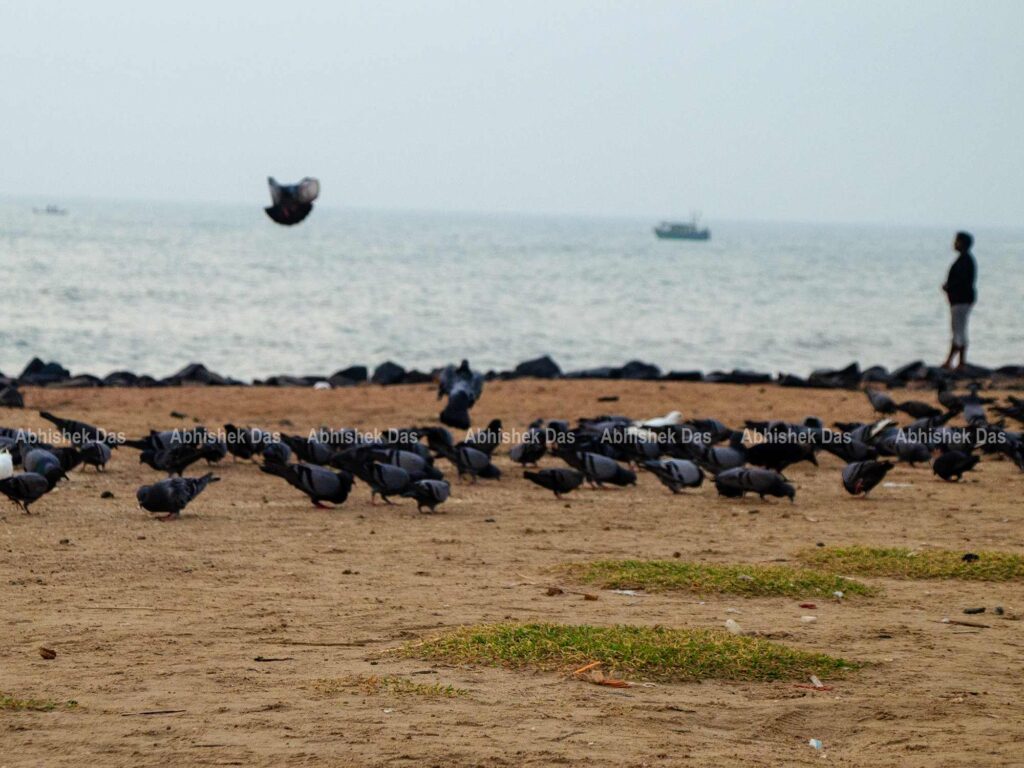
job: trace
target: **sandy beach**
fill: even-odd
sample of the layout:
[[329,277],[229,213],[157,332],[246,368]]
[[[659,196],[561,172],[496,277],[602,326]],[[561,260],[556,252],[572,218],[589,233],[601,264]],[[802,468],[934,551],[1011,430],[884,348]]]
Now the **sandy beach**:
[[[587,587],[599,600],[571,591],[548,597],[547,588],[565,581],[550,569],[559,564],[606,558],[672,558],[715,563],[784,563],[817,543],[1022,552],[1021,501],[1024,475],[1008,461],[988,458],[960,484],[944,484],[926,467],[898,466],[868,500],[852,499],[839,486],[840,460],[822,453],[820,468],[801,463],[786,471],[797,487],[797,502],[719,499],[712,484],[675,497],[645,472],[636,488],[579,491],[562,501],[524,481],[500,448],[501,481],[457,484],[441,515],[419,515],[411,501],[373,506],[363,485],[336,511],[315,510],[304,496],[249,463],[226,460],[215,470],[221,478],[175,522],[158,523],[136,506],[134,489],[160,477],[122,447],[104,475],[81,469],[26,515],[6,500],[0,508],[0,694],[61,703],[49,712],[0,711],[4,766],[165,765],[818,765],[901,766],[1006,765],[1019,761],[1024,738],[1019,662],[1024,645],[1020,583],[869,579],[884,592],[876,597],[799,607],[800,600],[668,593],[627,595]],[[727,618],[794,647],[837,654],[866,665],[822,692],[780,683],[705,682],[606,688],[556,674],[432,663],[388,655],[387,650],[458,625],[506,621],[720,627]],[[36,412],[43,408],[136,436],[156,428],[235,423],[301,432],[323,424],[371,429],[434,422],[439,408],[432,385],[331,390],[238,388],[25,390],[26,411],[0,410],[0,424],[43,428]],[[608,412],[648,418],[677,408],[687,417],[715,417],[735,426],[747,418],[866,420],[873,416],[862,392],[658,382],[524,380],[489,384],[473,415],[479,425],[494,417],[521,428],[537,417],[571,419]],[[364,684],[375,675],[459,688],[454,696],[423,696]],[[943,618],[974,619],[984,628],[941,623]],[[973,605],[990,607],[981,617],[962,614]],[[58,652],[52,661],[40,658],[40,646]]]

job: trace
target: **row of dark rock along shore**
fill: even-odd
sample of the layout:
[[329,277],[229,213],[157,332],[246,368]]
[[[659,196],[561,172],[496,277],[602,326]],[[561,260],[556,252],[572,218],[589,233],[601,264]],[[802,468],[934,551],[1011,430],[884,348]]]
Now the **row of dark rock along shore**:
[[[993,369],[976,366],[954,373],[918,360],[893,370],[878,365],[863,369],[855,362],[842,369],[818,369],[806,377],[785,373],[774,374],[748,370],[714,371],[707,373],[697,370],[663,372],[657,365],[634,360],[618,367],[601,367],[564,372],[549,355],[520,363],[512,370],[487,372],[486,380],[512,380],[517,378],[682,381],[749,385],[773,383],[785,387],[856,389],[866,384],[892,388],[937,385],[957,380],[987,380],[994,386],[1018,388],[1024,385],[1024,365],[1008,365]],[[278,375],[247,382],[214,372],[201,363],[189,364],[173,375],[160,379],[127,371],[116,371],[102,378],[91,374],[73,374],[61,364],[34,358],[17,377],[0,376],[0,405],[18,406],[18,387],[35,386],[63,388],[119,387],[234,386],[303,387],[347,387],[368,384],[382,385],[419,384],[435,381],[438,371],[409,370],[389,360],[371,371],[367,366],[354,365],[329,375]]]

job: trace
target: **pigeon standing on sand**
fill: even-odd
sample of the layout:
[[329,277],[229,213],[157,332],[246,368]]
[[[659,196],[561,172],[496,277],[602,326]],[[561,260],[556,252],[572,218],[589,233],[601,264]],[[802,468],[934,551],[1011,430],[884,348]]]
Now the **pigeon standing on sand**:
[[524,466],[531,464],[535,466],[547,451],[546,441],[542,427],[542,422],[534,422],[526,431],[521,442],[513,446],[508,453],[511,460]]
[[415,499],[417,503],[417,510],[422,513],[425,506],[431,513],[435,512],[437,506],[447,500],[450,495],[450,484],[445,480],[425,479],[413,482],[410,487],[401,493],[402,497]]
[[636,485],[636,473],[621,466],[613,459],[596,453],[584,452],[581,457],[581,468],[587,481],[593,486],[602,487],[605,482],[618,486]]
[[297,183],[292,185],[281,185],[272,177],[268,177],[268,183],[273,205],[264,209],[268,216],[274,221],[279,224],[290,226],[298,223],[305,219],[311,211],[320,191],[320,185],[318,180],[307,176]]
[[171,478],[140,487],[137,492],[137,500],[141,508],[155,514],[164,513],[164,517],[158,519],[166,520],[179,517],[182,510],[206,488],[209,483],[220,481],[211,472],[199,478]]
[[33,473],[45,477],[51,488],[56,485],[59,480],[67,478],[67,474],[58,457],[48,450],[41,448],[33,448],[22,455],[22,465],[26,473]]
[[871,405],[877,413],[884,414],[894,414],[897,410],[897,405],[893,399],[887,394],[879,390],[870,387],[865,389],[865,393]]
[[916,419],[936,417],[942,415],[942,411],[924,402],[911,400],[897,405],[896,409]]
[[262,472],[283,478],[291,485],[309,496],[314,506],[325,509],[323,502],[338,504],[344,503],[350,493],[353,483],[353,476],[348,472],[343,470],[336,472],[320,466],[306,463],[290,464],[267,462],[259,467]]
[[741,467],[723,471],[716,475],[715,479],[716,489],[720,495],[731,498],[741,498],[748,492],[757,493],[763,501],[766,496],[785,497],[795,501],[795,489],[776,471],[768,469],[753,469]]
[[95,441],[84,443],[79,451],[83,466],[93,466],[99,471],[103,471],[107,463],[111,460],[112,452],[110,448],[106,443]]
[[492,463],[488,454],[466,443],[460,443],[455,450],[455,462],[458,475],[460,479],[467,474],[471,476],[473,483],[478,477],[493,478],[500,477],[500,473]]
[[0,493],[21,506],[26,514],[30,514],[29,506],[53,489],[53,484],[43,475],[31,472],[27,472],[0,480]]
[[441,371],[439,378],[438,398],[448,395],[448,403],[440,414],[440,421],[447,426],[460,429],[469,429],[471,424],[469,411],[482,394],[484,383],[484,374],[472,371],[467,360],[462,360],[460,366],[449,365]]
[[563,468],[548,468],[536,472],[530,471],[524,471],[523,477],[537,485],[552,491],[558,499],[563,494],[568,493],[577,488],[584,482],[584,474],[573,469]]
[[865,496],[882,481],[888,472],[894,467],[893,463],[886,461],[881,462],[868,460],[849,464],[842,470],[842,480],[845,490],[852,495],[862,494]]
[[673,494],[678,494],[685,487],[698,487],[703,483],[704,475],[699,466],[692,461],[680,459],[668,459],[663,461],[652,460],[644,462],[643,466],[657,476],[661,483],[671,490]]
[[371,486],[371,504],[375,503],[377,494],[388,504],[392,504],[388,496],[401,495],[409,489],[413,482],[408,472],[401,467],[389,464],[383,464],[371,462],[360,477]]
[[183,471],[192,464],[202,459],[202,453],[195,445],[185,443],[176,444],[164,449],[145,449],[140,454],[140,463],[144,463],[156,470],[166,472],[170,475],[182,475]]
[[936,458],[933,463],[933,472],[942,479],[949,482],[961,480],[963,474],[973,469],[981,459],[976,455],[957,450],[948,450]]
[[80,445],[86,442],[95,441],[102,441],[114,445],[118,444],[115,436],[102,429],[84,422],[58,417],[46,411],[42,411],[38,414],[44,419],[54,424],[61,431],[62,435],[74,445]]

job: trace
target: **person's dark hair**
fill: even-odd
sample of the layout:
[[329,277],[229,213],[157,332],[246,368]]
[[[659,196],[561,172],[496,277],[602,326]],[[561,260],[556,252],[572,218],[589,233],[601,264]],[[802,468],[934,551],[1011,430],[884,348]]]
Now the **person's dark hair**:
[[973,245],[974,239],[972,235],[965,231],[960,231],[956,233],[956,238],[957,242],[961,243],[963,247],[963,250],[969,250]]

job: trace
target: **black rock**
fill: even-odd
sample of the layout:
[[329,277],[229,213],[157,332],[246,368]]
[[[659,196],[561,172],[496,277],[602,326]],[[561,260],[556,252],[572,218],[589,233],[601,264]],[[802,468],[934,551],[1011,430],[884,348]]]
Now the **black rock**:
[[102,380],[95,376],[88,374],[81,374],[59,381],[52,383],[48,386],[58,388],[87,388],[100,387],[103,385]]
[[402,383],[407,384],[420,384],[434,382],[433,375],[414,369],[406,372],[402,379]]
[[353,384],[359,384],[367,381],[369,374],[366,366],[358,365],[354,365],[336,372],[328,379],[332,386],[349,386]]
[[788,374],[780,373],[777,379],[777,383],[782,387],[805,388],[812,386],[807,380],[793,374]]
[[919,380],[926,378],[928,371],[927,367],[923,361],[918,360],[903,366],[893,371],[892,375],[894,379],[904,382]]
[[829,369],[820,369],[813,371],[807,382],[813,386],[825,388],[855,388],[860,384],[861,374],[858,363],[854,362],[845,368],[837,370]]
[[13,408],[24,408],[24,399],[16,386],[10,385],[0,389],[0,407]]
[[517,365],[514,372],[517,376],[550,379],[560,377],[562,372],[557,363],[548,355],[543,356],[532,360],[522,362]]
[[863,371],[861,375],[861,382],[866,383],[882,383],[889,386],[896,382],[896,377],[889,373],[885,367],[876,365],[868,368]]
[[193,385],[222,386],[231,383],[227,378],[209,370],[202,363],[193,363],[186,366],[175,374],[163,380],[167,385]]
[[600,367],[570,372],[565,374],[565,378],[576,379],[607,379],[618,378],[616,374],[618,369],[614,369],[610,367]]
[[671,371],[663,376],[663,379],[667,381],[691,381],[698,382],[703,380],[704,376],[701,370],[694,370],[690,371]]
[[391,361],[387,361],[378,366],[374,371],[371,381],[375,384],[384,385],[398,384],[402,382],[406,372],[403,367]]
[[42,386],[70,378],[70,372],[58,363],[54,362],[44,363],[38,358],[33,358],[18,378],[19,384]]
[[639,361],[631,361],[616,371],[615,378],[634,380],[654,380],[661,378],[661,371],[657,366]]
[[747,384],[757,384],[770,382],[772,378],[770,374],[736,369],[730,372],[715,371],[705,376],[705,381],[716,383]]
[[107,375],[102,381],[103,386],[112,387],[133,387],[138,385],[139,377],[135,374],[129,371],[116,371]]
[[1024,365],[1007,365],[996,369],[995,373],[1001,376],[1016,377],[1024,377]]

